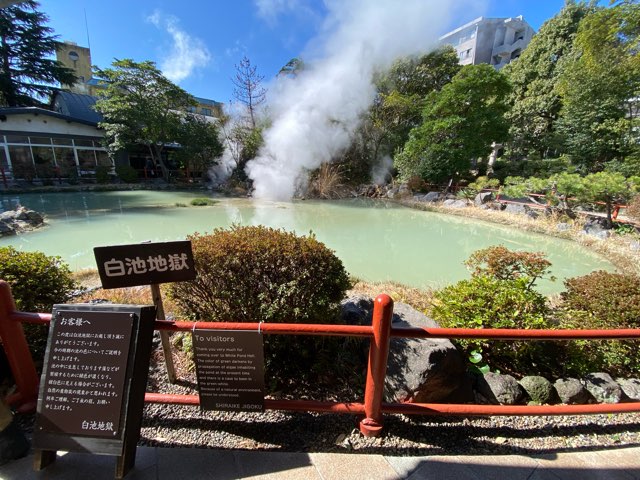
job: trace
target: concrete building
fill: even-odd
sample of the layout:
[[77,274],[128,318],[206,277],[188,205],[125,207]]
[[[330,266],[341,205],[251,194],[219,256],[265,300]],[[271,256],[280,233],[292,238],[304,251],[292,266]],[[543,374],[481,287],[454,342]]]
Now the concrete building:
[[[73,85],[63,86],[71,92],[83,95],[90,95],[96,97],[103,88],[101,81],[92,75],[92,70],[91,53],[89,48],[77,45],[75,42],[66,41],[60,43],[57,48],[56,54],[56,58],[67,67],[73,70],[78,79],[77,83]],[[209,99],[198,97],[194,97],[198,104],[190,109],[191,112],[213,118],[220,118],[222,114],[222,103]]]
[[450,44],[457,50],[459,60],[462,65],[486,63],[492,65],[498,70],[519,56],[531,40],[535,32],[531,26],[520,16],[512,18],[490,18],[480,17],[440,37],[439,42],[443,45]]

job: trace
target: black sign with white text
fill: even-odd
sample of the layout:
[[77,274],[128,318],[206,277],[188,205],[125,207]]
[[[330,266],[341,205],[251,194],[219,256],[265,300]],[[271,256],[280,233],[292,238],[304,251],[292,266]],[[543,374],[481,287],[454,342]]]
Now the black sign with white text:
[[178,241],[174,242],[146,243],[112,246],[94,248],[94,253],[102,285],[105,289],[183,281],[196,279],[196,275],[191,245],[191,241]]
[[51,325],[50,342],[47,352],[46,366],[43,377],[44,386],[40,400],[35,429],[36,435],[44,431],[48,432],[114,438],[120,436],[123,394],[134,319],[132,313],[120,312],[60,311],[53,316]]
[[201,408],[205,410],[260,411],[264,410],[264,362],[262,333],[255,331],[216,331],[195,329],[193,333],[193,345]]

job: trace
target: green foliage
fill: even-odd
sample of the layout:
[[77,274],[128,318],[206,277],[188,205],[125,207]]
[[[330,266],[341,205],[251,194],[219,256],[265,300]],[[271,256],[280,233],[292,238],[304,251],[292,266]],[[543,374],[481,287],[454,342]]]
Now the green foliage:
[[[72,293],[78,286],[73,280],[68,266],[57,257],[47,256],[41,252],[21,252],[12,247],[0,247],[0,279],[7,281],[10,286],[18,311],[35,312],[51,312],[53,305],[57,303],[64,303],[69,300]],[[46,348],[48,328],[40,325],[22,324],[33,357],[37,366],[41,364]]]
[[111,168],[103,165],[100,165],[96,167],[96,182],[99,184],[105,184],[109,183],[111,179],[110,174]]
[[53,30],[45,25],[48,20],[46,15],[38,11],[39,6],[37,2],[28,0],[0,8],[0,103],[10,107],[23,106],[40,106],[48,101],[44,97],[53,93],[54,89],[51,85],[58,83],[71,86],[77,80],[72,70],[66,67],[59,62],[50,58],[55,53],[57,41],[56,36],[52,35]]
[[47,256],[41,252],[20,252],[13,247],[0,247],[0,279],[7,281],[10,285],[18,310],[33,312],[49,312],[55,303],[63,303],[69,299],[71,292],[78,287],[71,277],[71,273],[67,265],[58,257]]
[[[546,317],[548,311],[545,297],[530,288],[530,280],[526,277],[504,280],[481,274],[447,287],[435,293],[431,316],[444,327],[455,328],[517,328],[521,329],[548,328]],[[489,341],[482,339],[475,340],[462,340],[458,342],[466,357],[472,357],[474,350],[493,369],[521,374],[538,373],[544,368],[544,360],[548,355],[548,346],[538,342],[516,341]]]
[[215,204],[217,202],[214,200],[209,198],[199,197],[200,198],[195,198],[191,200],[190,204],[193,206],[210,206]]
[[547,260],[542,252],[520,252],[510,250],[503,246],[494,246],[476,251],[465,261],[465,265],[472,270],[472,276],[479,276],[486,275],[499,280],[510,280],[522,278],[528,278],[528,289],[532,288],[538,278],[542,278],[550,272],[551,263]]
[[182,147],[174,153],[174,158],[180,163],[181,167],[190,172],[206,173],[209,168],[216,163],[216,158],[221,156],[223,152],[223,146],[219,139],[219,131],[216,123],[209,122],[204,116],[192,114],[186,116],[183,121],[179,126],[175,139]]
[[630,114],[640,92],[640,61],[638,57],[638,43],[640,39],[640,4],[634,2],[619,4],[609,8],[598,9],[585,17],[580,24],[575,40],[574,51],[565,65],[556,88],[561,95],[563,106],[557,128],[564,141],[566,150],[584,172],[597,172],[613,159],[621,160],[634,151],[638,152],[638,142],[640,138],[638,131],[639,121]]
[[[193,281],[170,284],[170,295],[183,312],[193,318],[214,321],[310,323],[337,323],[339,304],[350,283],[341,261],[334,254],[313,236],[299,237],[292,233],[260,226],[234,226],[226,230],[217,228],[212,234],[193,234],[191,238],[198,277]],[[316,356],[336,347],[336,343],[323,338],[296,336],[267,335],[264,340],[267,371],[281,382],[309,374],[314,368]]]
[[[561,328],[597,329],[640,328],[640,278],[630,275],[597,271],[584,276],[572,278],[565,281],[566,290],[562,295],[563,304],[558,313]],[[567,342],[564,363],[567,373],[578,375],[593,371],[605,371],[613,375],[640,374],[640,351],[636,340],[608,340],[590,341]]]
[[508,127],[504,117],[507,107],[505,100],[510,88],[505,76],[487,64],[464,66],[450,83],[444,86],[441,91],[432,93],[423,112],[423,123],[411,131],[409,139],[401,153],[395,156],[394,163],[402,178],[406,180],[416,175],[434,183],[439,183],[451,178],[458,178],[469,170],[471,159],[486,156],[491,152],[491,142],[502,142],[506,136]]
[[169,179],[169,173],[162,154],[165,145],[174,141],[179,132],[186,117],[186,110],[195,104],[194,98],[181,88],[171,82],[162,73],[152,61],[138,62],[128,59],[114,61],[111,68],[97,71],[97,75],[104,80],[105,89],[100,92],[100,96],[94,108],[104,116],[99,126],[104,129],[107,148],[114,153],[135,144],[148,145],[153,153],[155,162],[160,165],[164,178]]
[[117,175],[123,182],[128,183],[135,183],[139,182],[138,173],[134,168],[129,165],[118,165],[114,168]]
[[503,191],[507,196],[520,197],[530,193],[545,194],[548,206],[556,206],[566,211],[578,205],[591,205],[600,202],[604,204],[609,226],[612,226],[612,211],[615,203],[625,203],[635,195],[640,188],[640,178],[634,177],[628,179],[618,173],[606,172],[598,172],[582,177],[578,174],[564,173],[554,175],[548,178],[541,178],[531,177],[526,179],[518,177],[506,177]]
[[[585,3],[567,2],[563,9],[553,18],[544,23],[517,61],[512,62],[503,69],[513,86],[510,102],[512,108],[507,115],[510,126],[511,139],[507,149],[517,158],[528,157],[535,154],[539,159],[557,155],[560,143],[555,135],[555,126],[562,104],[556,87],[566,59],[573,49],[573,42],[581,20],[593,8]],[[531,176],[537,173],[521,172],[520,176]]]
[[536,177],[547,178],[553,175],[565,172],[569,173],[573,173],[571,163],[569,157],[561,157],[556,159],[541,159],[511,160],[499,159],[494,163],[492,177],[497,179],[502,182],[508,177]]

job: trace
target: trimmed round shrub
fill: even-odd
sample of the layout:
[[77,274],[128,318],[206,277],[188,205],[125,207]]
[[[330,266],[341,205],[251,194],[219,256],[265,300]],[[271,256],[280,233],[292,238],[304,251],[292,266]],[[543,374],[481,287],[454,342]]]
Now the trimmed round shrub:
[[[17,309],[21,311],[32,312],[50,312],[54,304],[68,301],[72,293],[77,287],[66,264],[58,256],[48,256],[41,252],[23,252],[9,246],[0,248],[0,279],[7,281],[10,285]],[[36,365],[40,365],[43,358],[46,346],[48,328],[40,325],[23,324],[24,331],[30,346]]]
[[[488,275],[475,275],[471,279],[458,282],[435,293],[431,316],[445,328],[494,328],[539,329],[548,327],[547,316],[548,310],[545,297],[536,291],[529,288],[530,278],[526,276],[508,280],[495,278]],[[540,374],[548,364],[548,358],[551,354],[552,344],[545,342],[515,341],[506,341],[479,339],[457,341],[467,358],[474,358],[481,354],[482,360],[488,364],[491,369],[520,375],[529,374]]]
[[[233,226],[228,229],[216,229],[210,234],[195,234],[189,237],[192,243],[197,278],[193,281],[170,284],[169,293],[183,314],[193,319],[215,321],[301,323],[337,323],[339,318],[339,303],[351,283],[340,259],[313,236],[297,236],[293,233],[261,226]],[[268,373],[280,381],[293,375],[303,375],[316,365],[317,356],[335,344],[325,337],[264,335],[265,360]]]
[[9,245],[8,247],[0,247],[0,279],[7,281],[11,287],[13,296],[18,310],[30,312],[49,312],[54,304],[67,302],[72,292],[77,286],[71,277],[71,273],[68,266],[57,256],[48,256],[41,252],[27,252],[19,251]]
[[[640,278],[633,275],[596,271],[584,276],[571,278],[565,281],[566,290],[562,295],[562,305],[558,313],[561,328],[594,329],[609,329],[640,328]],[[567,342],[565,365],[568,374],[579,375],[595,371],[603,371],[613,375],[624,375],[640,373],[640,348],[639,340],[586,340],[582,341]]]

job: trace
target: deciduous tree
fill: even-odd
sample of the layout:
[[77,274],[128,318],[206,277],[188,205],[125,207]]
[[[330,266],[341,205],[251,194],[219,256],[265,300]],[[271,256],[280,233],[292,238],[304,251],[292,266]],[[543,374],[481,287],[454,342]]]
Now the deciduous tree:
[[136,62],[130,59],[113,61],[112,68],[97,71],[98,76],[104,80],[105,89],[96,103],[96,110],[103,114],[104,119],[99,126],[104,129],[106,142],[110,151],[119,151],[135,144],[147,145],[154,161],[160,166],[165,180],[170,176],[163,154],[167,143],[175,142],[188,109],[196,104],[194,98],[181,88],[166,78],[152,61]]

